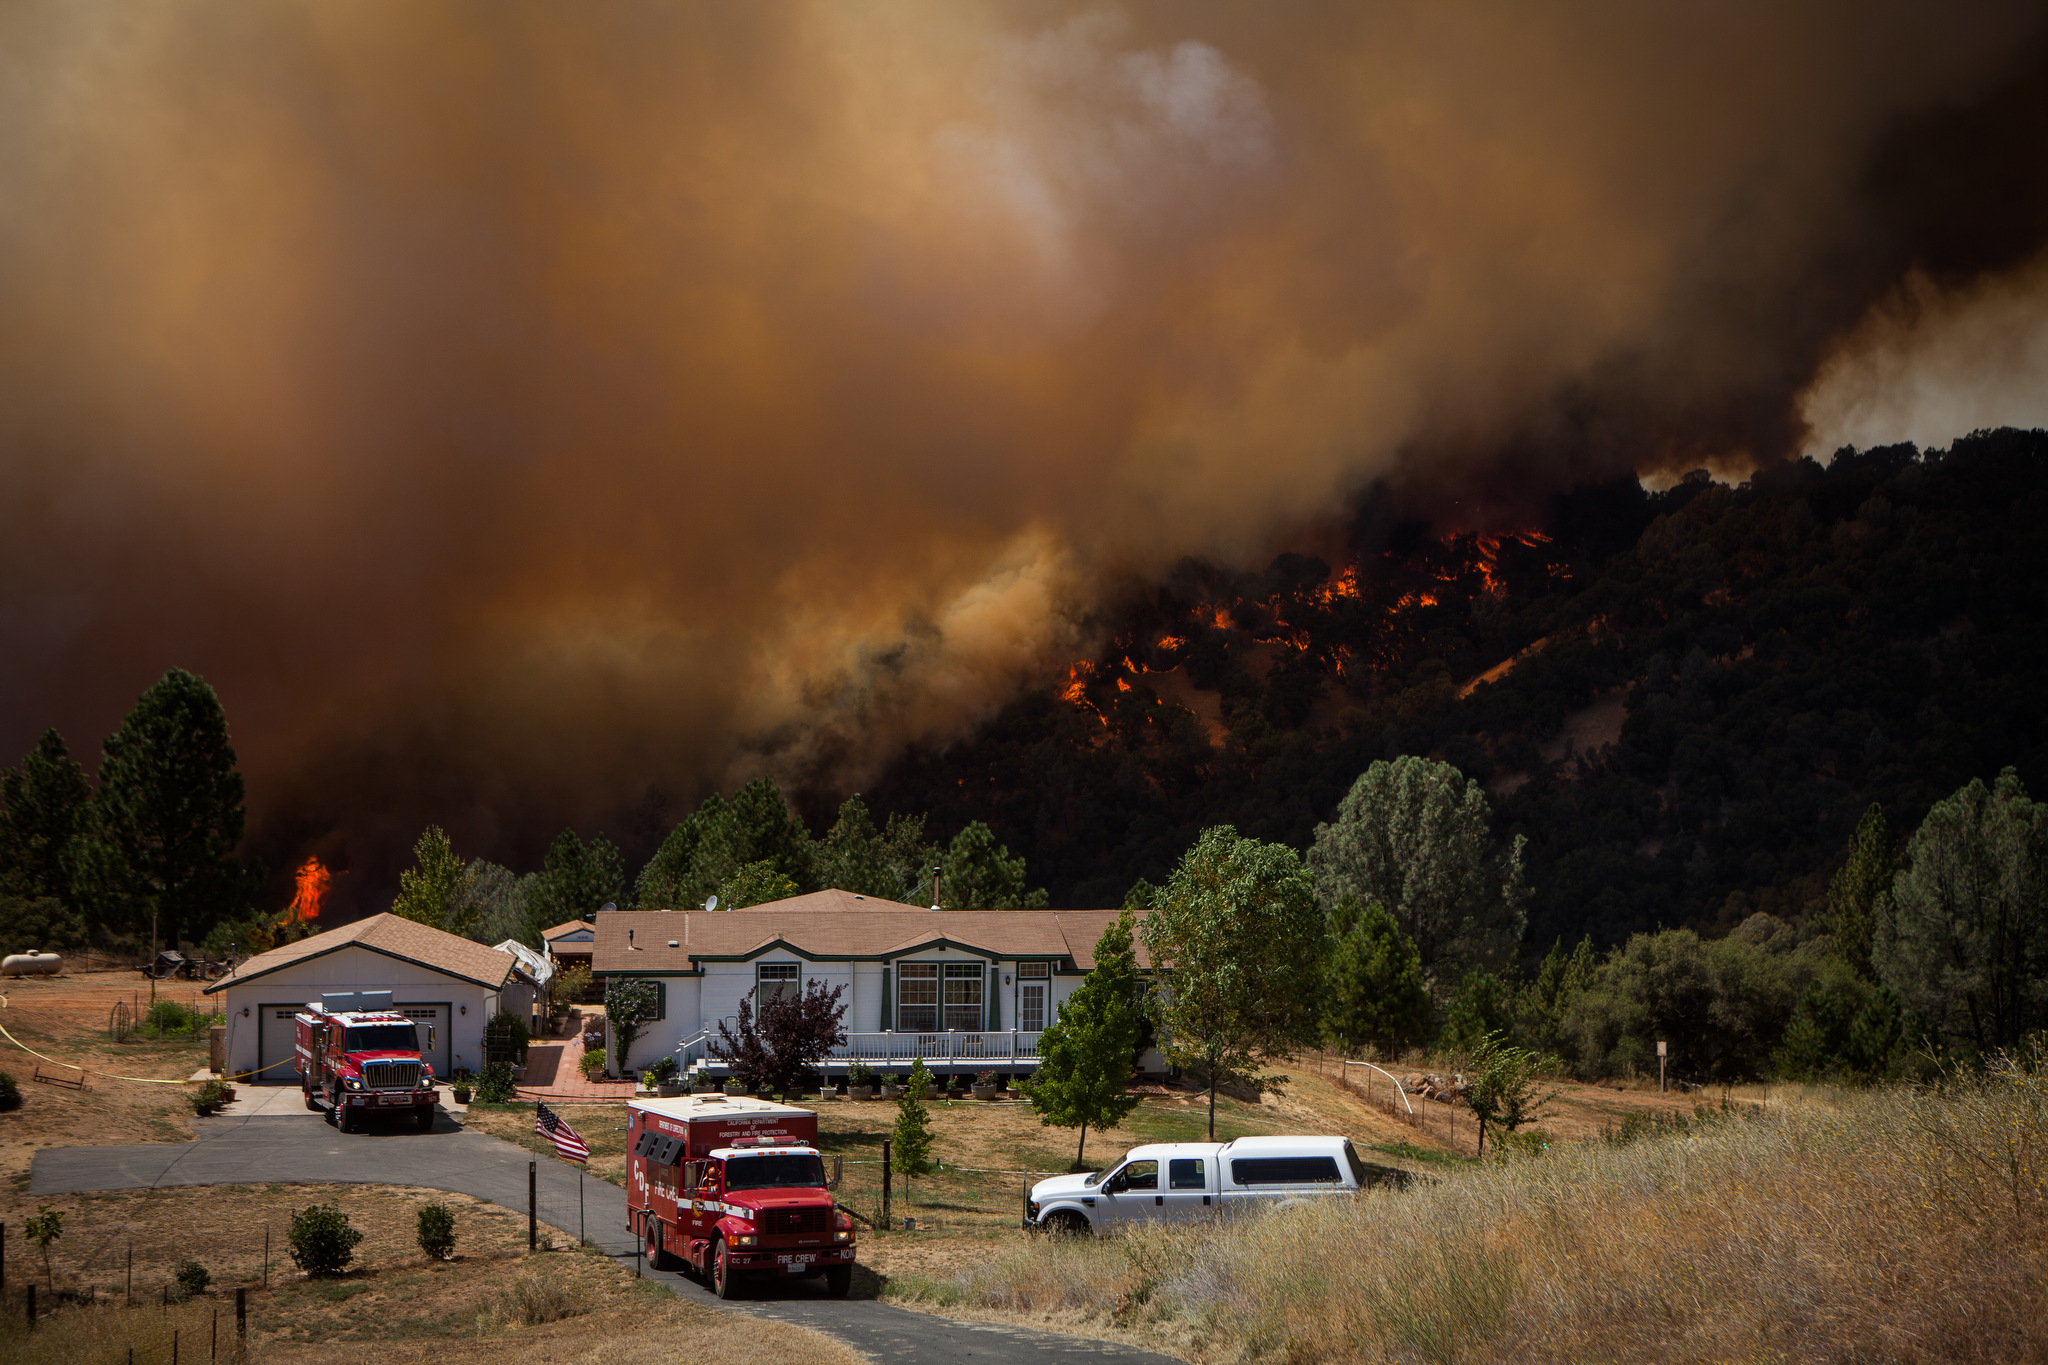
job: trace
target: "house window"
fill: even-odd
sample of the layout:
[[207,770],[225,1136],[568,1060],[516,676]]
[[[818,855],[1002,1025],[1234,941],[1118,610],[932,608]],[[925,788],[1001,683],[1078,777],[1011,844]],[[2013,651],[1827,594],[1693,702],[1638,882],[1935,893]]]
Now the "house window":
[[1045,962],[1019,962],[1017,969],[1017,974],[1021,979],[1048,978],[1050,974],[1049,964]]
[[939,1015],[939,963],[901,963],[897,967],[898,990],[897,1028],[902,1031],[928,1032],[937,1031]]
[[799,963],[759,963],[757,967],[757,983],[754,1008],[757,1012],[773,1000],[799,995]]
[[944,1027],[949,1030],[976,1031],[983,1027],[983,1002],[985,975],[983,963],[944,963]]

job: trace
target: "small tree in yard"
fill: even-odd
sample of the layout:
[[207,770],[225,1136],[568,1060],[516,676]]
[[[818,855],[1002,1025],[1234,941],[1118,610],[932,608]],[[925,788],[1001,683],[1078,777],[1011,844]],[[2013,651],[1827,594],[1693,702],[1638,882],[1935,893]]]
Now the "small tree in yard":
[[178,1262],[174,1271],[174,1277],[178,1285],[180,1299],[187,1299],[205,1292],[211,1281],[210,1273],[199,1263],[188,1259]]
[[1255,1088],[1270,1089],[1285,1079],[1256,1074],[1263,1057],[1315,1041],[1320,1025],[1319,999],[1330,934],[1307,871],[1291,848],[1240,837],[1230,825],[1205,830],[1157,896],[1141,927],[1156,972],[1163,976],[1166,1004],[1161,1012],[1170,1056],[1203,1069],[1209,1089],[1209,1140],[1214,1141],[1215,1084],[1225,1073],[1245,1077]]
[[[921,1057],[916,1062],[903,1095],[898,1102],[899,1112],[892,1135],[891,1166],[895,1172],[904,1176],[907,1182],[931,1169],[932,1138],[928,1122],[928,1112],[919,1099],[933,1080]],[[906,1199],[911,1187],[906,1183]]]
[[423,1253],[433,1260],[446,1260],[452,1257],[455,1245],[455,1225],[452,1212],[444,1202],[422,1206],[417,1213],[417,1242]]
[[843,1023],[846,1007],[838,1002],[845,987],[835,985],[828,990],[818,980],[811,980],[800,994],[771,999],[756,1012],[750,998],[741,999],[732,1028],[720,1021],[718,1040],[710,1045],[711,1055],[730,1062],[735,1078],[774,1094],[788,1094],[804,1071],[828,1057],[831,1049],[847,1041]]
[[365,1235],[351,1226],[347,1217],[336,1204],[317,1204],[293,1214],[288,1236],[291,1258],[309,1278],[330,1278],[342,1275],[355,1257],[355,1249]]
[[1543,1077],[1555,1068],[1555,1060],[1540,1053],[1507,1043],[1505,1033],[1488,1033],[1470,1053],[1471,1086],[1467,1101],[1479,1124],[1478,1156],[1483,1156],[1488,1127],[1512,1132],[1542,1116],[1545,1107],[1558,1093],[1555,1089],[1541,1093]]
[[39,1206],[37,1214],[24,1220],[23,1226],[24,1234],[40,1248],[45,1263],[46,1279],[54,1291],[54,1282],[50,1259],[50,1246],[62,1235],[63,1213],[48,1206]]
[[1132,916],[1127,909],[1103,934],[1094,951],[1095,966],[1040,1038],[1040,1068],[1022,1088],[1044,1125],[1080,1128],[1074,1169],[1082,1170],[1088,1126],[1115,1127],[1140,1100],[1127,1092],[1134,1051],[1144,1031],[1145,992],[1132,946]]
[[605,1005],[613,1043],[613,1073],[622,1075],[628,1066],[630,1049],[648,1023],[655,1018],[659,1010],[659,991],[656,983],[650,980],[633,978],[610,978],[607,983]]

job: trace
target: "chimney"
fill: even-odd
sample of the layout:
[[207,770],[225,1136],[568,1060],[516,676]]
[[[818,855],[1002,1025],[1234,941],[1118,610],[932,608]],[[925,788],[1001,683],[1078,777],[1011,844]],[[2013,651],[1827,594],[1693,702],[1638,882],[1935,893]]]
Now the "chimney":
[[932,881],[933,885],[932,894],[933,904],[929,907],[933,911],[940,911],[942,907],[940,900],[940,881],[941,867],[935,865],[932,871]]

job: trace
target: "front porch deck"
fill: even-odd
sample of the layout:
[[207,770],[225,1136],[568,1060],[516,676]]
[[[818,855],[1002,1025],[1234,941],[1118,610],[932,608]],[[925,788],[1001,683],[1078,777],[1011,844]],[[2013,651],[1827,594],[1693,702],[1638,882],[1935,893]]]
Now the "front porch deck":
[[[881,1032],[848,1034],[847,1041],[814,1068],[827,1077],[843,1077],[857,1062],[878,1071],[908,1073],[920,1057],[932,1072],[991,1071],[1004,1076],[1028,1074],[1038,1068],[1040,1032],[1002,1031]],[[731,1073],[729,1064],[708,1054],[708,1041],[693,1041],[676,1050],[685,1070],[721,1078]]]

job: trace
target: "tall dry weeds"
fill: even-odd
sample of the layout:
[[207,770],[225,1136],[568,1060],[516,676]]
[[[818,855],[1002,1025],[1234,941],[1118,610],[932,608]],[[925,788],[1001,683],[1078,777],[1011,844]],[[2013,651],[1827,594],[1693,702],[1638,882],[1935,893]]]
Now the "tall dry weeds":
[[1935,1089],[1821,1093],[1759,1113],[1716,1115],[1681,1132],[1626,1144],[1593,1141],[1471,1170],[1414,1190],[1318,1199],[1224,1226],[1144,1227],[1097,1241],[1028,1240],[992,1265],[906,1287],[906,1295],[1031,1314],[1082,1314],[1144,1331],[1203,1360],[1460,1361],[2015,1361],[2048,1359],[2048,1196],[2042,1164],[2048,1137],[2048,1058],[2039,1052]]

